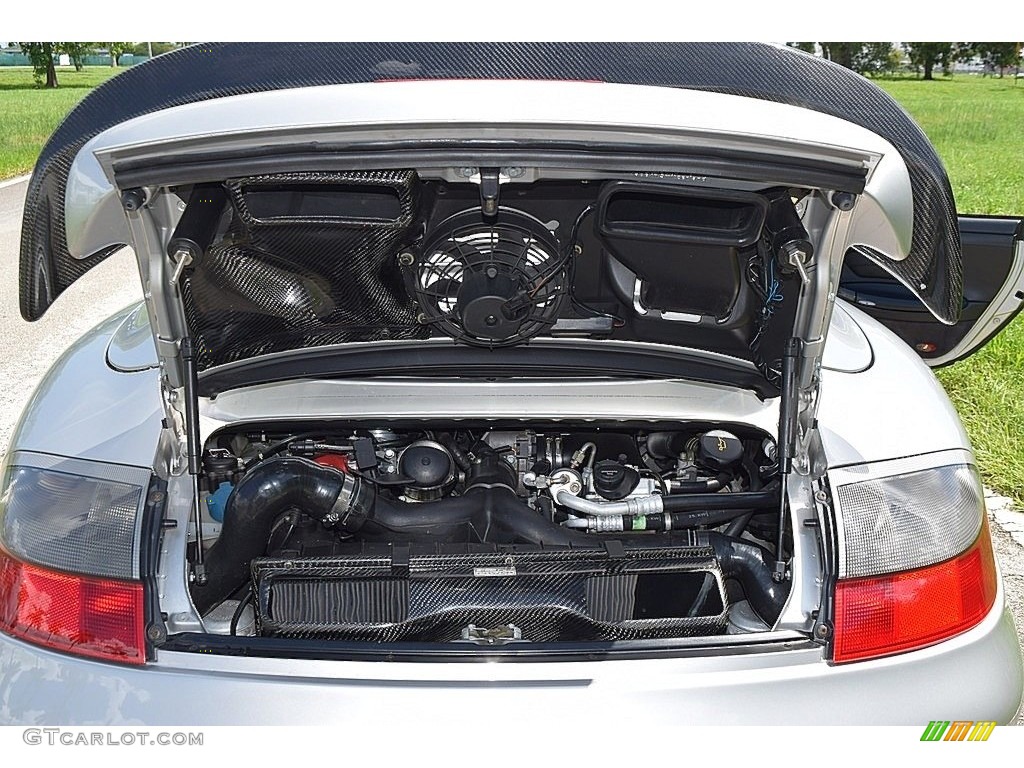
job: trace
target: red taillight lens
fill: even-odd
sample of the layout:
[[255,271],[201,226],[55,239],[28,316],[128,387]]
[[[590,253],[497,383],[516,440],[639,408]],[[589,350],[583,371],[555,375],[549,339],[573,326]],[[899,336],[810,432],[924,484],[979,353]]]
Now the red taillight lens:
[[961,633],[980,623],[994,605],[997,589],[997,574],[986,520],[975,543],[960,555],[940,563],[905,572],[838,581],[835,595],[835,626],[834,661],[838,663],[884,656],[927,646]]
[[19,561],[0,548],[0,631],[52,649],[121,663],[140,664],[145,662],[143,587],[141,583],[106,579],[61,573]]

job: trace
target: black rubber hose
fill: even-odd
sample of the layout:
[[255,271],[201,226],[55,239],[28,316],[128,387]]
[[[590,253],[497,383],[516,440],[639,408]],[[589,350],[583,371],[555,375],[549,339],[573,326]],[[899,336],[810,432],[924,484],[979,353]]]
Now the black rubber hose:
[[453,435],[447,432],[438,434],[438,442],[448,450],[456,464],[463,472],[469,471],[471,467],[471,461],[467,454],[459,447]]
[[707,510],[703,509],[691,511],[670,513],[671,517],[672,529],[676,530],[701,526],[717,526],[743,516],[751,514],[751,509],[735,509]]
[[731,481],[732,476],[726,473],[721,473],[714,479],[703,481],[673,481],[672,486],[672,494],[687,494],[718,491]]
[[246,607],[253,602],[254,596],[253,590],[250,588],[241,600],[233,613],[230,623],[229,630],[230,635],[236,636],[239,623],[242,615]]
[[777,483],[773,483],[762,490],[732,493],[701,493],[665,496],[662,500],[664,512],[676,512],[698,510],[745,510],[777,507],[779,503],[779,487]]
[[379,538],[391,541],[416,540],[427,537],[436,541],[510,544],[522,542],[557,546],[580,545],[593,546],[596,542],[592,535],[555,525],[530,508],[505,487],[477,489],[464,496],[425,503],[410,504],[377,497],[359,531],[360,537],[368,539]]
[[735,579],[740,582],[751,608],[769,627],[774,625],[782,611],[789,593],[789,584],[774,582],[770,563],[775,560],[765,549],[751,542],[735,539],[716,532],[698,533],[698,541],[712,547],[726,577]]
[[749,511],[743,515],[732,520],[723,533],[727,536],[731,536],[738,537],[744,532],[754,513],[753,511]]
[[192,586],[193,599],[201,614],[223,600],[248,578],[250,561],[264,554],[274,520],[288,508],[297,508],[307,512],[320,511],[325,515],[332,510],[345,481],[345,475],[338,471],[298,457],[278,457],[261,463],[243,477],[233,490],[226,503],[226,512],[220,536],[206,555],[206,584]]

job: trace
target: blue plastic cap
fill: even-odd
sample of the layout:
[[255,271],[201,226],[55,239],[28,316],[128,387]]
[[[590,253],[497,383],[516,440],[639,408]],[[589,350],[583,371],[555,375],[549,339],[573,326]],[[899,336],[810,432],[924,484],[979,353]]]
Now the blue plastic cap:
[[227,501],[234,487],[229,482],[222,482],[216,490],[207,496],[206,501],[209,513],[213,520],[217,522],[223,522]]

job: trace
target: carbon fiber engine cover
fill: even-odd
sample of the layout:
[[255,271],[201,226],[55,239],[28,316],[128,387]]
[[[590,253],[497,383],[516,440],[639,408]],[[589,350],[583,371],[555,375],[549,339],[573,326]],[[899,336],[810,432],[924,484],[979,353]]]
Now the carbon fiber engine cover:
[[68,253],[64,216],[65,193],[70,166],[84,143],[107,128],[137,116],[180,105],[241,94],[300,87],[401,78],[424,79],[505,78],[553,80],[587,80],[708,90],[799,106],[841,118],[870,129],[894,145],[907,163],[913,192],[913,235],[909,257],[896,263],[873,251],[867,254],[906,284],[941,320],[952,324],[959,316],[962,299],[962,263],[955,204],[944,167],[926,136],[902,107],[876,85],[837,64],[790,49],[755,43],[260,43],[205,43],[170,52],[129,70],[95,89],[65,118],[42,151],[28,188],[22,231],[19,286],[22,316],[30,321],[39,318],[64,289],[117,247],[78,260]]
[[[395,256],[413,224],[416,211],[415,174],[411,171],[370,171],[366,172],[277,174],[229,181],[227,185],[233,215],[225,238],[213,246],[184,279],[183,299],[187,320],[197,342],[197,362],[200,369],[281,350],[349,342],[425,337],[429,330],[416,322],[415,304],[408,294]],[[298,189],[311,198],[341,190],[361,199],[385,192],[393,196],[394,210],[386,217],[296,214],[288,209]],[[261,195],[284,197],[283,203],[262,201]],[[256,199],[273,214],[252,209]]]
[[725,630],[727,604],[722,574],[711,549],[670,547],[625,551],[624,556],[611,558],[603,550],[579,550],[414,556],[398,567],[390,557],[361,556],[294,559],[263,558],[252,561],[259,635],[392,642],[399,641],[450,642],[462,639],[470,625],[487,632],[516,627],[526,641],[591,641],[679,637],[718,634]]

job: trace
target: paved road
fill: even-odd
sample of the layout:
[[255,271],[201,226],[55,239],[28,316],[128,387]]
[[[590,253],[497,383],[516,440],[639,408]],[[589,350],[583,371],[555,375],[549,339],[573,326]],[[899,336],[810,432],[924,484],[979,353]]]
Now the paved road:
[[115,254],[66,291],[42,319],[34,323],[27,323],[21,318],[18,305],[18,258],[22,212],[27,182],[0,187],[0,362],[0,443],[0,454],[5,452],[16,420],[40,378],[68,344],[102,319],[130,303],[140,301],[142,292],[133,254],[127,249]]
[[[114,255],[66,291],[41,320],[30,324],[22,320],[18,307],[18,256],[22,208],[27,184],[23,182],[0,188],[0,354],[0,456],[4,453],[17,418],[38,380],[70,342],[118,309],[141,299],[141,288],[132,253],[127,248]],[[1003,571],[1009,601],[1014,612],[1019,636],[1024,639],[1024,515],[1000,511],[996,517],[995,509],[1006,505],[997,498],[990,500],[996,551]],[[1024,724],[1024,715],[1017,723]]]

